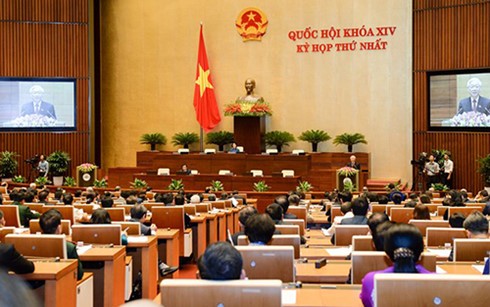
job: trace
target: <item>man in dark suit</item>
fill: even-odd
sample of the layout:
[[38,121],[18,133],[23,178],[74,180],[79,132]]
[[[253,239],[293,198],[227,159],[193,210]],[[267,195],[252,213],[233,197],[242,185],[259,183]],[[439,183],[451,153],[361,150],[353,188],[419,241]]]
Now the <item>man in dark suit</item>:
[[246,206],[248,207],[243,208],[239,213],[238,219],[240,227],[240,231],[237,232],[231,236],[231,238],[233,245],[238,245],[238,237],[241,235],[245,235],[244,229],[248,218],[258,213],[257,209],[255,207],[251,206]]
[[368,212],[369,207],[365,199],[364,198],[358,197],[352,201],[351,209],[354,215],[353,217],[347,218],[342,219],[342,220],[340,224],[343,225],[367,225],[368,220],[366,216]]
[[27,115],[36,114],[43,115],[55,119],[57,118],[53,104],[47,102],[42,100],[42,97],[44,93],[44,89],[39,85],[35,85],[30,88],[30,92],[32,100],[31,102],[26,103],[22,105],[20,115],[23,116]]
[[361,167],[360,163],[357,163],[356,161],[356,157],[357,156],[353,155],[350,157],[350,161],[346,166],[353,168],[360,171]]
[[0,243],[0,267],[4,268],[14,272],[18,274],[26,274],[34,272],[34,263],[28,260],[18,253],[15,249],[13,245]]
[[486,115],[490,115],[490,99],[480,96],[480,92],[482,83],[478,78],[471,78],[467,83],[467,87],[470,97],[461,100],[458,105],[458,114],[469,112],[475,112],[482,113]]
[[[62,217],[59,211],[55,209],[50,209],[41,215],[39,222],[42,230],[44,234],[62,234],[61,223],[61,219]],[[78,259],[78,268],[77,279],[80,280],[82,279],[84,274],[82,264],[79,259],[78,254],[76,249],[76,245],[71,242],[66,242],[67,248],[67,255],[68,259]]]

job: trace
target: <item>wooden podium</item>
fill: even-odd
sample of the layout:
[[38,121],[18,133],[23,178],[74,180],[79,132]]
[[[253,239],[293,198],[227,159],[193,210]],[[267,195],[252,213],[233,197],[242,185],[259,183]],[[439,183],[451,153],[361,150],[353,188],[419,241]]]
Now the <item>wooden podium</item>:
[[265,151],[265,142],[264,138],[265,130],[265,116],[257,117],[259,116],[234,116],[234,139],[238,146],[243,146],[246,153],[253,154],[259,154]]
[[96,178],[97,180],[97,168],[95,168],[95,169],[89,172],[82,172],[81,170],[77,169],[77,185],[80,187],[88,187],[92,186]]

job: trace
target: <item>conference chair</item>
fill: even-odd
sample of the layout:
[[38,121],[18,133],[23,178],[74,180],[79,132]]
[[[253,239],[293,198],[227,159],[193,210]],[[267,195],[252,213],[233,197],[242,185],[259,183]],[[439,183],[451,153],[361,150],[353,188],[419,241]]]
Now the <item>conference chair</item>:
[[6,223],[5,226],[20,227],[21,227],[19,208],[17,205],[2,205],[0,209],[2,210],[4,214],[4,218]]
[[[42,229],[41,228],[39,219],[33,219],[29,221],[29,230],[31,234],[42,233]],[[69,236],[71,233],[71,224],[70,220],[61,220],[62,235],[63,234]]]
[[147,191],[145,195],[148,200],[153,200],[154,198],[155,193],[151,191]]
[[92,214],[94,210],[94,206],[90,204],[80,204],[76,203],[72,206],[74,206],[74,208],[80,210],[80,209],[85,213],[89,215],[91,215]]
[[489,257],[490,249],[490,239],[454,239],[454,251],[453,261],[483,261],[485,257]]
[[352,237],[355,235],[366,235],[369,231],[369,229],[367,225],[337,225],[335,228],[335,245],[340,246],[348,246],[352,244]]
[[474,275],[425,274],[400,274],[376,274],[374,280],[374,290],[373,294],[375,306],[381,307],[402,306],[486,306],[490,300],[490,291],[487,290],[490,283],[490,276]]
[[158,176],[166,176],[170,175],[170,169],[168,168],[158,168],[157,173]]
[[124,208],[113,207],[111,208],[102,208],[104,209],[108,212],[111,219],[111,221],[125,221],[125,212]]
[[146,201],[142,203],[148,211],[152,212],[152,208],[155,206],[165,206],[165,204],[164,203],[156,202],[150,202]]
[[221,175],[225,175],[230,176],[234,174],[229,170],[219,170],[218,174]]
[[279,280],[244,280],[216,281],[197,279],[165,279],[160,283],[161,302],[162,306],[182,307],[195,306],[243,306],[266,307],[281,307],[282,282]]
[[223,201],[210,201],[209,204],[210,204],[212,208],[219,209],[224,209],[222,210],[226,209],[225,202]]
[[279,225],[276,225],[276,230],[281,231],[279,232],[283,235],[300,235],[300,230],[298,225],[288,225],[283,224]]
[[201,203],[199,204],[195,204],[196,210],[199,213],[207,213],[211,211],[212,210],[211,205],[210,203]]
[[[298,235],[273,235],[273,236],[269,245],[272,246],[293,246],[294,250],[294,258],[299,260],[300,256],[300,236]],[[240,235],[237,240],[238,246],[245,246],[249,245],[248,237],[244,235]]]
[[13,234],[14,233],[16,228],[14,227],[3,227],[1,228],[0,229],[0,241],[1,243],[5,243],[5,236],[9,234]]
[[372,240],[372,236],[370,235],[355,235],[353,236],[352,237],[352,250],[355,251],[375,251],[375,248]]
[[80,241],[85,243],[94,244],[108,244],[121,245],[121,225],[115,224],[93,224],[89,225],[72,225],[72,240],[76,242]]
[[180,249],[180,256],[189,257],[192,252],[192,229],[185,229],[184,212],[184,206],[171,206],[167,207],[157,206],[152,207],[152,222],[159,228],[179,229]]
[[210,148],[206,148],[204,151],[205,154],[214,154],[216,153],[216,149]]
[[332,206],[330,210],[331,214],[331,222],[333,223],[335,218],[338,216],[343,216],[342,212],[341,211],[341,207],[339,206]]
[[282,170],[281,173],[282,173],[282,177],[294,177],[295,173],[294,170]]
[[43,203],[24,203],[25,206],[30,207],[28,208],[32,211],[40,212],[38,213],[42,212],[42,209],[44,205]]
[[43,213],[49,211],[47,210],[55,209],[59,211],[62,217],[62,219],[68,219],[73,224],[71,225],[75,224],[74,215],[74,206],[70,205],[65,206],[51,205],[45,205],[43,208]]
[[131,208],[135,207],[133,206],[135,205],[127,205],[123,204],[119,204],[114,207],[116,208],[123,208],[124,210],[124,214],[128,216],[130,215]]
[[387,205],[386,206],[386,211],[385,211],[388,216],[392,216],[391,215],[392,208],[404,208],[404,206],[400,204],[400,205],[393,204],[389,204]]
[[449,221],[441,220],[417,220],[411,219],[408,223],[413,225],[417,227],[424,237],[426,234],[426,230],[428,227],[443,228],[449,228],[450,226],[448,222]]
[[250,173],[251,173],[253,177],[263,177],[263,171],[261,170],[251,170]]
[[301,219],[283,219],[283,225],[298,225],[299,227],[300,234],[301,236],[305,236],[305,220]]
[[[369,272],[382,270],[392,265],[391,261],[385,252],[379,251],[353,251],[351,255],[352,267],[352,273],[351,284],[361,284],[364,277]],[[436,271],[436,255],[428,253],[422,253],[421,259],[418,263],[428,270],[434,272]]]
[[58,257],[61,259],[67,259],[66,235],[61,235],[47,234],[43,235],[31,234],[8,234],[5,238],[5,243],[14,245],[16,250],[21,254],[28,257]]
[[137,236],[141,235],[141,223],[137,222],[136,222],[117,221],[115,222],[111,223],[117,225],[121,225],[121,229],[126,231],[128,235],[137,235]]
[[242,256],[243,260],[243,267],[249,279],[279,279],[285,283],[295,281],[294,256],[294,248],[291,246],[237,246],[236,248]]
[[391,210],[390,220],[397,223],[407,223],[413,218],[413,214],[414,208],[404,208],[392,207]]
[[304,206],[289,206],[287,213],[293,214],[298,218],[296,219],[300,219],[304,220],[306,226],[307,220],[307,208]]
[[441,205],[432,203],[430,204],[423,204],[428,208],[430,213],[434,213],[437,212],[437,208]]
[[440,228],[426,227],[426,245],[429,247],[444,247],[446,243],[453,244],[453,239],[460,238],[466,238],[466,230],[463,228]]
[[448,217],[455,213],[460,213],[464,215],[466,217],[473,212],[476,211],[482,212],[483,211],[483,207],[477,206],[467,206],[465,207],[448,207]]
[[190,216],[196,216],[197,212],[196,207],[195,205],[187,204],[185,205],[184,206],[184,212]]
[[381,204],[373,204],[372,203],[371,208],[372,213],[386,213],[386,209],[387,205]]

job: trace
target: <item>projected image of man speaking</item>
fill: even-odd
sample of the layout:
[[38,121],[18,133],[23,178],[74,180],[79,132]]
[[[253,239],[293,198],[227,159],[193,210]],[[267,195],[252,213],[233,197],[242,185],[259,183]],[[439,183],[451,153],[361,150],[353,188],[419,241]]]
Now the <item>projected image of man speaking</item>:
[[490,115],[490,99],[486,98],[487,97],[480,96],[480,94],[482,83],[479,78],[472,78],[468,80],[467,85],[468,92],[471,96],[461,100],[458,105],[458,114],[466,113],[467,112],[471,112],[482,113],[486,115]]
[[22,105],[21,110],[20,116],[30,115],[35,114],[43,115],[51,118],[56,119],[56,115],[54,106],[50,103],[42,100],[43,95],[45,90],[39,85],[35,85],[30,88],[29,92],[31,96],[31,101],[26,103]]

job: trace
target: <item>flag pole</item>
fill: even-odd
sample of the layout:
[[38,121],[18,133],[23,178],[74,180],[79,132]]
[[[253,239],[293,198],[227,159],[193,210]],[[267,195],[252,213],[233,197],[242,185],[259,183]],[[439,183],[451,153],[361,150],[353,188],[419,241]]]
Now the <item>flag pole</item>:
[[203,140],[204,136],[203,129],[204,128],[200,127],[200,152],[204,152],[204,146],[203,148],[204,144],[203,146],[204,142]]

